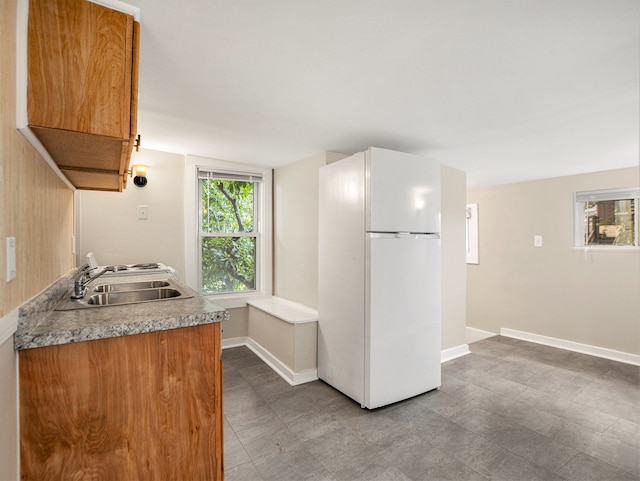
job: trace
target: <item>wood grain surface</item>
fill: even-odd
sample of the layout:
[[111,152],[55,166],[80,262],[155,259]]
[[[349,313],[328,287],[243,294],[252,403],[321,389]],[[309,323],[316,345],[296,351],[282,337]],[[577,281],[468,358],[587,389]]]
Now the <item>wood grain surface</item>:
[[193,327],[20,351],[21,445],[21,480],[222,480],[222,374],[220,356],[220,325],[216,323]]
[[84,0],[31,0],[29,5],[28,50],[29,81],[28,86],[28,117],[30,125],[68,130],[127,139],[131,136],[131,105],[133,53],[133,20],[131,16]]

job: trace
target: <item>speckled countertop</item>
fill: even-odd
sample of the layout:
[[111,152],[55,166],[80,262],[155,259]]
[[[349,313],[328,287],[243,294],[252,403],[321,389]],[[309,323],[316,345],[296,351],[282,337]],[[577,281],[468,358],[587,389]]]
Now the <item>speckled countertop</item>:
[[166,273],[156,274],[101,277],[88,284],[89,290],[97,284],[169,279],[193,297],[168,299],[135,304],[103,306],[99,307],[60,311],[53,310],[65,296],[69,296],[73,285],[73,277],[76,271],[72,271],[41,293],[23,305],[19,310],[18,327],[14,337],[14,343],[17,350],[49,346],[158,331],[218,322],[228,319],[228,312],[195,292]]

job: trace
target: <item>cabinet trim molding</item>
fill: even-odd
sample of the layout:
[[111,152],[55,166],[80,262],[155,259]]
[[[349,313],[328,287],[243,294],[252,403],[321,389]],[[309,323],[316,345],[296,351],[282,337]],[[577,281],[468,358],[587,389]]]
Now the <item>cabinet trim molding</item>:
[[131,5],[126,3],[119,0],[87,0],[93,3],[115,10],[125,13],[132,16],[136,22],[140,22],[140,8]]

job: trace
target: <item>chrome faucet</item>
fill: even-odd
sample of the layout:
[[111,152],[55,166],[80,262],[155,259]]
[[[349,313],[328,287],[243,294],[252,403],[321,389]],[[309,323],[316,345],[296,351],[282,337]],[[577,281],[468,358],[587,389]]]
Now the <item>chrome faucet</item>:
[[88,263],[80,267],[74,279],[74,291],[70,298],[75,299],[81,299],[85,297],[86,291],[86,285],[90,282],[101,276],[107,272],[115,270],[113,266],[107,266],[101,271],[93,277],[88,277],[89,273],[92,268]]

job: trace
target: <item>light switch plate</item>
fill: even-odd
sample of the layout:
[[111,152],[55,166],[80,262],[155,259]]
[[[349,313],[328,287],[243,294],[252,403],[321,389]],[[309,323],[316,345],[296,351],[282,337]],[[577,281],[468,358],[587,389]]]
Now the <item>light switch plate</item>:
[[16,241],[15,237],[7,237],[5,243],[6,241],[6,282],[10,282],[16,278]]
[[534,235],[534,247],[542,247],[543,245],[543,240],[542,235]]
[[147,206],[143,205],[139,205],[137,206],[138,212],[138,219],[141,220],[147,220],[148,218],[148,210]]

